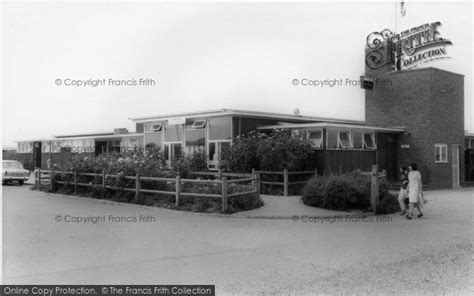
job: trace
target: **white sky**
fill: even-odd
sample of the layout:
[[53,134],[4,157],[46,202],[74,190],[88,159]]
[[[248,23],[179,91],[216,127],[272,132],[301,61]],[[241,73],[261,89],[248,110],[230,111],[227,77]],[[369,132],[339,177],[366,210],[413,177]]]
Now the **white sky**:
[[[303,115],[309,115],[364,120],[364,91],[356,86],[322,87],[316,88],[291,85],[292,79],[357,79],[364,71],[364,47],[366,37],[369,33],[387,28],[394,29],[395,7],[393,3],[376,3],[228,4],[183,3],[179,4],[147,3],[16,3],[3,3],[2,20],[2,71],[3,145],[11,145],[16,140],[48,137],[52,135],[104,131],[124,126],[134,131],[130,117],[222,108],[230,108],[289,113],[298,107]],[[407,15],[398,22],[399,31],[434,21],[442,21],[441,35],[455,44],[447,49],[452,59],[432,63],[427,65],[465,74],[466,129],[474,132],[472,93],[472,3],[413,3],[407,2]],[[54,85],[57,78],[88,79],[129,79],[150,78],[156,81],[156,86],[115,87],[109,86],[79,88]]]

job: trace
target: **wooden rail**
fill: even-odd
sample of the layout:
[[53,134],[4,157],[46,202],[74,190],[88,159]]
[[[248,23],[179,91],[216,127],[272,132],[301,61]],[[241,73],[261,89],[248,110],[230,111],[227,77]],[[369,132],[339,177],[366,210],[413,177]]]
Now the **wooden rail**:
[[[35,176],[38,187],[44,183],[46,176],[50,190],[53,188],[53,183],[74,186],[74,194],[77,194],[77,186],[92,187],[98,187],[102,188],[104,196],[107,189],[135,192],[135,201],[139,201],[140,193],[166,194],[175,196],[175,204],[179,207],[179,201],[181,196],[190,196],[214,198],[220,198],[222,201],[222,211],[225,212],[228,210],[228,198],[250,194],[255,194],[259,195],[260,187],[259,176],[255,174],[247,174],[194,172],[191,174],[205,176],[222,176],[221,179],[212,180],[188,179],[182,179],[179,175],[175,178],[149,177],[144,177],[137,174],[136,176],[128,176],[100,173],[86,173],[71,171],[38,170]],[[182,192],[182,186],[187,183],[192,184],[198,184],[220,186],[222,190],[220,194],[195,193],[191,192]],[[152,182],[161,182],[174,183],[174,191],[143,189],[141,185],[141,181]],[[124,178],[127,180],[135,180],[135,187],[110,186],[106,184],[106,178]],[[228,191],[229,184],[245,183],[243,182],[251,182],[252,186],[251,190],[229,194]],[[52,175],[72,175],[73,179],[69,181],[54,180]],[[78,182],[78,176],[86,176],[98,178],[88,183]],[[241,178],[228,180],[228,177]],[[100,183],[96,183],[100,180]]]
[[[289,186],[294,185],[302,185],[307,183],[307,181],[297,181],[289,182],[289,176],[300,175],[309,175],[309,177],[316,176],[317,174],[317,168],[311,171],[297,171],[289,172],[286,168],[282,171],[262,171],[252,170],[252,174],[257,175],[259,180],[260,180],[260,184],[269,185],[283,186],[283,195],[288,197],[289,191]],[[274,175],[283,176],[283,181],[279,182],[280,181],[261,181],[261,175]]]

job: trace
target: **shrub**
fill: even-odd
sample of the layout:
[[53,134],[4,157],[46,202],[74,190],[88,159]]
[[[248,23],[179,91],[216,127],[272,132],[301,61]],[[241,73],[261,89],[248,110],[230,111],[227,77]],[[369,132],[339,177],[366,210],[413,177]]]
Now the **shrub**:
[[234,172],[242,173],[249,172],[254,168],[259,170],[259,159],[257,154],[257,150],[260,142],[267,135],[253,131],[244,136],[237,136],[233,144],[229,155],[227,161],[228,168]]
[[205,153],[201,150],[198,150],[200,151],[194,153],[188,160],[191,171],[206,171],[207,169],[207,158]]
[[184,156],[185,155],[180,155],[171,160],[171,169],[174,173],[178,174],[183,178],[187,178],[189,175],[191,170],[189,162]]
[[229,169],[235,172],[249,172],[254,168],[258,170],[269,171],[281,171],[285,169],[296,171],[306,170],[314,167],[312,159],[311,145],[309,141],[296,137],[292,137],[288,131],[276,130],[269,135],[257,132],[252,132],[241,137],[237,137],[233,144],[227,159],[227,164]]
[[400,211],[400,207],[398,201],[397,202],[397,197],[387,192],[382,194],[381,194],[379,198],[379,202],[377,208],[377,213],[382,214],[389,214],[394,213]]
[[282,171],[283,169],[287,169],[291,171],[302,171],[312,167],[311,152],[311,145],[309,141],[296,137],[292,137],[288,131],[278,130],[272,132],[271,136],[261,138],[257,148],[257,155],[259,162],[259,169],[266,171]]
[[344,176],[330,176],[327,180],[325,188],[326,190],[326,197],[324,205],[325,208],[336,210],[341,210],[358,209],[361,203],[361,198],[363,198],[358,190],[356,185],[350,177]]
[[322,176],[317,176],[309,180],[308,184],[304,187],[302,199],[304,203],[310,206],[319,207],[325,207],[326,197],[326,177]]
[[[364,175],[358,170],[353,172],[339,175],[323,176],[318,176],[311,179],[303,190],[302,202],[310,206],[319,207],[334,210],[368,210],[370,207],[370,178]],[[398,211],[398,205],[396,199],[388,191],[388,185],[386,181],[382,180],[379,185],[379,198],[380,200],[377,212],[383,214],[392,213]]]

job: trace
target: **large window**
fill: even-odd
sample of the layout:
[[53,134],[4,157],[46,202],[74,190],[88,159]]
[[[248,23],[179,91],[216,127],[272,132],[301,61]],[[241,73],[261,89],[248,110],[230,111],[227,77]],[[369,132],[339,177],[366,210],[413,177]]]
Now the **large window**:
[[185,154],[191,156],[195,153],[199,151],[205,152],[205,142],[206,132],[204,128],[200,128],[198,129],[186,129],[185,132]]
[[121,140],[110,140],[112,141],[107,141],[108,151],[108,153],[120,153],[121,151]]
[[57,141],[52,141],[52,143],[51,152],[56,153],[62,152],[61,151],[61,141],[59,140],[55,140]]
[[310,142],[311,140],[312,147],[316,149],[320,149],[322,148],[323,140],[323,131],[321,130],[308,130],[307,133],[307,138]]
[[183,125],[169,125],[165,127],[164,138],[164,142],[175,142],[179,141],[182,142],[183,140],[184,131],[183,130]]
[[18,153],[32,153],[33,151],[33,143],[31,142],[25,142],[23,143],[19,143],[18,146]]
[[43,141],[42,144],[42,153],[50,153],[51,151],[51,144],[50,146],[51,142],[49,141]]
[[95,140],[93,139],[86,139],[84,142],[85,148],[85,152],[87,152],[91,153],[95,151]]
[[162,133],[160,132],[156,132],[158,133],[146,133],[145,136],[145,146],[147,147],[154,146],[159,147],[163,147],[162,138]]
[[448,147],[447,144],[435,144],[435,162],[438,163],[446,163],[448,162],[447,155],[448,151]]
[[144,125],[145,133],[144,138],[145,140],[144,145],[147,147],[153,146],[156,147],[163,147],[163,124],[160,122],[151,122],[153,123],[148,123]]
[[232,118],[230,117],[218,117],[216,118],[210,118],[209,121],[209,139],[212,140],[226,140],[226,139],[230,140],[232,131],[231,129],[232,123]]
[[327,130],[327,142],[326,147],[329,148],[338,148],[338,131],[336,130]]
[[356,149],[364,149],[363,140],[363,132],[361,131],[353,131],[353,148]]
[[175,159],[180,157],[182,152],[182,143],[178,142],[174,142],[176,143],[165,143],[164,146],[164,156],[166,161],[169,166],[170,164],[170,162]]

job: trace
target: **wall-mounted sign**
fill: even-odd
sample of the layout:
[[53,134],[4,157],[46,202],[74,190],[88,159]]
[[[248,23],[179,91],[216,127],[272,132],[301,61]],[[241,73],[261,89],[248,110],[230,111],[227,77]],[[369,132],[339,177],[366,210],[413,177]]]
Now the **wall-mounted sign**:
[[402,144],[401,147],[402,149],[406,149],[410,148],[410,145],[406,144]]
[[185,124],[186,118],[184,117],[173,117],[168,119],[168,125],[176,125]]
[[365,76],[360,76],[361,83],[360,84],[361,88],[364,89],[372,90],[374,87],[374,83],[375,79],[371,77],[366,76],[364,75]]
[[394,71],[411,69],[423,64],[437,60],[449,58],[445,46],[452,45],[451,41],[440,36],[439,29],[441,22],[428,23],[397,33],[387,29],[380,32],[374,32],[369,35],[366,40],[369,51],[366,57],[366,63],[369,68],[374,69],[380,68],[387,65],[391,65]]

